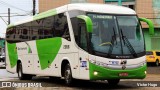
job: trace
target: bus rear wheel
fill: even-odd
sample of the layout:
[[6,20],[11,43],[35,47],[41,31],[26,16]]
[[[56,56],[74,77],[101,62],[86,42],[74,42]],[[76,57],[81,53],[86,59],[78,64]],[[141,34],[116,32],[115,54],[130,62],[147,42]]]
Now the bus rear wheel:
[[109,85],[114,86],[115,86],[119,83],[120,79],[110,79],[108,80],[107,80]]
[[22,67],[22,63],[19,63],[17,68],[19,69],[17,69],[18,77],[20,80],[28,80],[32,79],[32,75],[24,74],[23,73]]
[[65,82],[67,86],[71,86],[71,85],[73,81],[72,74],[69,62],[65,67],[64,74],[64,76]]

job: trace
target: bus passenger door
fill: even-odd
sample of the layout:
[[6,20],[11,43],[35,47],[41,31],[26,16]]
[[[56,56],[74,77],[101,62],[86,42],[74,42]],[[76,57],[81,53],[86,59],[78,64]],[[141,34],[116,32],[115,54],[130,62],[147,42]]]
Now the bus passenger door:
[[79,24],[79,31],[78,29],[79,41],[78,39],[79,42],[78,43],[80,48],[79,51],[79,75],[80,77],[78,78],[83,79],[89,79],[89,66],[88,59],[89,55],[88,57],[88,52],[87,37],[87,32],[85,22],[83,23],[84,22],[80,23]]

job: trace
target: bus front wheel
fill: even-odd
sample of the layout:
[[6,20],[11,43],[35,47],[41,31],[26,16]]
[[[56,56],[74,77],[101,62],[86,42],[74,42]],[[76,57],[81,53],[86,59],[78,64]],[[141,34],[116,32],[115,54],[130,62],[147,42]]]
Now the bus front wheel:
[[73,81],[71,69],[69,62],[65,67],[64,73],[64,77],[66,85],[71,86],[71,85]]
[[119,83],[120,79],[110,79],[108,80],[107,80],[109,85],[115,86],[116,85]]

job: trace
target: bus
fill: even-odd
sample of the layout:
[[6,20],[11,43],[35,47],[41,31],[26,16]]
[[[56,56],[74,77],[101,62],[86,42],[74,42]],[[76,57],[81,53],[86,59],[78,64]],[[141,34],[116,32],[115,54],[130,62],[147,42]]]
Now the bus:
[[149,26],[149,31],[152,35],[153,31],[153,26],[151,21],[147,19],[138,17],[135,11],[126,7],[103,4],[92,4],[88,3],[84,4],[79,3],[77,4],[69,4],[53,9],[41,13],[34,16],[21,21],[18,21],[9,25],[8,26],[6,32],[6,42],[5,46],[6,52],[6,71],[13,73],[17,73],[20,80],[28,79],[32,79],[32,77],[38,75],[51,77],[55,78],[57,77],[62,78],[67,85],[71,85],[75,79],[88,80],[103,80],[108,81],[109,84],[114,85],[118,84],[121,79],[144,79],[146,76],[146,68],[145,45],[144,38],[140,21],[146,22]]

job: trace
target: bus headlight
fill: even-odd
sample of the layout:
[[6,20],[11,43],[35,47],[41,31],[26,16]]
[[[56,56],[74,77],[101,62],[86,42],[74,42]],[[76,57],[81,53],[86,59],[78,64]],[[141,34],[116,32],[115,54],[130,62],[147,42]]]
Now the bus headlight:
[[98,73],[97,71],[93,71],[95,72],[93,73],[95,76],[99,74]]
[[141,65],[142,66],[146,65],[146,62],[142,62]]
[[144,71],[145,74],[147,74],[147,71]]

